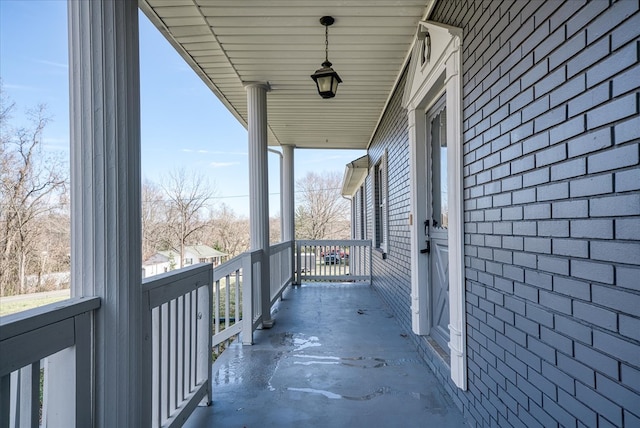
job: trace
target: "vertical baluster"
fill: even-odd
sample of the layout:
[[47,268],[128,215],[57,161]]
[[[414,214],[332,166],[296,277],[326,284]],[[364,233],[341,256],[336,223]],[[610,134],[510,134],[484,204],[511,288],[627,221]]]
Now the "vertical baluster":
[[[220,331],[220,280],[215,282],[215,298],[214,309],[215,327],[214,334],[218,334]],[[219,345],[216,345],[216,353],[219,353],[220,351]]]
[[185,360],[184,360],[186,340],[185,323],[185,316],[184,295],[177,298],[178,314],[177,332],[180,339],[178,343],[178,349],[176,373],[177,380],[176,385],[176,398],[178,403],[182,403],[184,397],[183,393],[184,387],[184,372]]
[[225,329],[229,328],[230,324],[230,292],[231,288],[230,279],[230,275],[225,276]]
[[330,250],[330,247],[328,246],[324,246],[324,251],[325,257],[323,260],[323,265],[324,269],[323,276],[325,276],[329,275],[330,271],[330,265],[327,265],[326,262],[326,256]]
[[337,265],[336,264],[337,250],[336,246],[330,246],[330,252],[332,255],[331,263],[329,265],[329,275],[333,277],[336,273],[336,269]]
[[[311,264],[311,259],[308,246],[304,245],[305,246],[301,246],[301,253],[304,254],[305,271],[303,275],[302,276],[300,283],[302,283],[306,278],[306,277],[310,275],[310,272],[312,268]],[[315,261],[315,256],[313,258]]]
[[20,388],[21,384],[21,370],[19,369],[10,373],[9,386],[10,384],[10,391],[8,395],[9,401],[8,413],[9,421],[7,427],[15,427],[19,426],[20,420],[20,400],[21,392]]
[[240,297],[241,289],[239,285],[239,272],[237,269],[234,274],[235,284],[234,282],[235,290],[235,308],[234,312],[235,320],[234,324],[241,322],[242,318],[241,298]]
[[329,276],[331,276],[335,275],[335,266],[336,268],[335,262],[335,258],[336,254],[335,251],[335,246],[330,246],[330,250],[329,251],[333,256],[333,257],[329,265],[328,264],[329,270]]
[[185,295],[184,301],[185,305],[184,311],[185,313],[185,348],[183,378],[183,397],[186,397],[190,391],[190,378],[191,356],[192,338],[191,321],[193,317],[192,306],[191,304],[193,291]]
[[161,426],[164,416],[165,401],[164,398],[166,394],[165,389],[165,379],[164,375],[165,371],[166,361],[165,349],[166,345],[166,332],[165,328],[166,310],[165,305],[161,305],[157,308],[158,312],[158,364],[156,376],[158,380],[157,396],[157,424],[154,426]]
[[254,262],[252,257],[251,264],[251,272],[245,272],[245,275],[251,275],[249,276],[245,276],[243,280],[251,280],[250,287],[252,291],[252,322],[258,318],[261,314],[260,299],[260,290],[255,283],[257,279],[255,273],[257,269],[256,266],[257,262]]
[[310,246],[305,246],[305,254],[307,258],[308,256],[309,262],[309,271],[307,272],[307,276],[311,275],[312,270],[315,275],[317,271],[317,263],[318,259],[316,254],[311,252],[312,250]]
[[162,305],[164,310],[163,323],[163,331],[164,337],[163,344],[165,360],[164,360],[162,377],[163,381],[163,411],[161,425],[164,425],[164,421],[170,416],[170,373],[171,357],[170,353],[171,343],[170,327],[171,313],[168,302]]
[[329,250],[328,250],[330,254],[332,253],[334,254],[334,258],[330,261],[329,265],[327,265],[328,269],[328,276],[332,276],[334,274],[335,266],[335,255],[334,250],[335,252],[335,247],[331,246],[329,246]]
[[178,325],[178,319],[177,302],[175,298],[169,302],[171,313],[171,344],[170,348],[171,356],[171,363],[169,376],[170,382],[170,406],[169,410],[171,415],[178,407],[177,394],[178,353],[179,342]]
[[188,293],[182,296],[183,314],[182,323],[183,339],[182,344],[183,348],[182,353],[181,378],[180,393],[182,401],[187,397],[187,389],[188,375],[187,368],[189,363],[188,358],[190,342],[191,343],[189,323],[190,319],[189,306],[188,302],[190,293]]
[[304,271],[298,267],[297,268],[299,276],[297,283],[301,284],[306,276],[308,275],[308,270],[310,269],[309,262],[307,254],[307,247],[302,245],[298,244],[297,248],[299,248],[299,257],[297,254],[297,260],[299,260],[299,265],[304,265]]
[[[196,385],[196,369],[197,365],[196,360],[196,351],[198,347],[197,332],[198,312],[198,290],[192,291],[190,296],[191,304],[191,343],[189,359],[191,365],[189,368],[189,392],[193,391]],[[210,319],[208,323],[212,323]]]
[[358,246],[351,246],[349,252],[349,271],[350,275],[359,275],[359,268],[357,264],[359,251],[360,247]]
[[214,332],[215,334],[219,333],[220,329],[220,282],[219,280],[215,282],[215,291],[214,308],[215,328]]
[[152,351],[152,368],[151,372],[152,386],[151,392],[152,396],[151,403],[151,427],[156,428],[159,424],[159,417],[161,412],[160,408],[161,398],[161,384],[162,380],[160,375],[161,371],[162,359],[161,324],[162,322],[161,307],[156,307],[152,309],[151,329]]
[[[196,290],[192,299],[193,309],[194,313],[192,330],[194,339],[192,361],[193,361],[191,381],[191,391],[197,383],[197,369],[198,365],[197,358],[197,353],[198,345],[197,340],[199,336],[199,330],[198,319],[200,307],[200,302],[198,298],[198,291]],[[207,322],[211,323],[212,319]]]
[[[40,427],[40,372],[41,368],[40,359],[29,366],[22,369],[23,376],[21,380],[21,390],[24,390],[21,397],[21,422],[20,426],[35,428]],[[27,393],[29,396],[27,400]],[[24,404],[22,400],[25,400]]]

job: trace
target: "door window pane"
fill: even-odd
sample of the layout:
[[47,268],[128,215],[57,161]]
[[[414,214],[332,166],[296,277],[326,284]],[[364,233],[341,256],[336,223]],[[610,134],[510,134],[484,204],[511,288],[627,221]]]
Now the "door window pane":
[[431,157],[432,179],[432,226],[440,228],[448,228],[447,177],[447,150],[446,127],[446,110],[444,107],[440,112],[433,117],[430,123],[431,135]]

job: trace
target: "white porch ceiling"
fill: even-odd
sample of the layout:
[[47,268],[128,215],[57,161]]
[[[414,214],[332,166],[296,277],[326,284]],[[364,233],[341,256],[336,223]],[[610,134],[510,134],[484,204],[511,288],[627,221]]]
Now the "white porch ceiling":
[[[242,82],[268,82],[271,87],[268,99],[269,144],[313,148],[366,149],[392,89],[410,51],[419,20],[424,19],[432,0],[262,0],[139,0],[140,8],[241,123],[247,125],[246,93]],[[337,20],[329,29],[329,59],[343,80],[334,99],[321,99],[310,76],[324,60],[324,28],[319,22],[319,17],[330,14]]]

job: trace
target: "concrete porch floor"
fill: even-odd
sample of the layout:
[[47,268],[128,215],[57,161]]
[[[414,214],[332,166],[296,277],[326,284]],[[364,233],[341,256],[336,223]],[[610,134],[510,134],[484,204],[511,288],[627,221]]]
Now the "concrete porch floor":
[[311,284],[287,290],[275,313],[276,324],[272,329],[257,331],[253,346],[232,345],[213,365],[213,406],[199,407],[187,422],[186,427],[408,427],[465,427],[464,419],[405,336],[388,308],[368,285],[340,284]]

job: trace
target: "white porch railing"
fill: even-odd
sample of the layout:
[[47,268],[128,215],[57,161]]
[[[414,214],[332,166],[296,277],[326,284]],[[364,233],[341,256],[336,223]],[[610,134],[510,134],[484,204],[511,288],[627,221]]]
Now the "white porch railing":
[[[264,258],[262,249],[245,253],[215,268],[208,264],[195,265],[142,280],[142,293],[143,427],[173,427],[182,425],[200,402],[211,403],[211,373],[212,349],[242,332],[243,343],[252,344],[253,333],[262,321],[259,270]],[[100,298],[72,299],[0,318],[0,427],[38,427],[40,423],[40,387],[41,369],[45,366],[45,387],[42,421],[47,422],[48,396],[52,399],[51,406],[52,414],[65,415],[63,420],[72,422],[49,421],[58,426],[92,426],[92,350],[92,313],[100,307]],[[293,242],[286,242],[271,246],[269,259],[271,276],[268,291],[273,305],[293,279]],[[68,368],[70,360],[75,367],[74,376],[69,376],[68,370],[61,372],[74,391],[46,393],[47,381],[46,366],[57,367],[63,360]],[[41,365],[41,360],[51,356],[52,363]],[[56,354],[63,350],[72,354]]]
[[272,307],[275,302],[282,294],[286,287],[294,281],[292,268],[294,249],[293,242],[289,241],[270,246],[270,271],[271,281],[270,279],[271,303]]
[[[157,427],[181,426],[201,401],[211,402],[211,376],[212,350],[243,331],[243,344],[253,343],[253,333],[262,321],[258,268],[263,261],[263,251],[257,250],[244,253],[214,268],[209,264],[199,264],[143,280],[143,360],[146,364],[142,387],[149,392],[144,398],[146,420],[144,426]],[[293,245],[289,242],[272,246],[270,250],[270,262],[271,274],[270,291],[273,304],[293,278],[292,271]]]
[[[93,379],[91,373],[92,313],[100,307],[100,299],[96,297],[90,298],[74,298],[0,318],[0,427],[40,427],[40,391],[41,369],[44,376],[42,414],[42,419],[45,424],[50,414],[62,415],[65,425],[79,427],[92,426],[92,389]],[[48,372],[62,370],[66,378],[64,383],[73,390],[67,390],[62,400],[60,390],[49,392]],[[48,363],[48,358],[56,355],[61,351],[68,352],[61,358],[55,358]],[[61,420],[49,421],[54,425],[60,425]],[[76,369],[70,372],[66,370],[70,365]],[[60,368],[56,364],[65,366]],[[45,363],[41,365],[43,358]]]
[[260,293],[258,282],[253,279],[257,277],[257,269],[264,253],[260,250],[246,252],[214,268],[214,296],[215,294],[213,323],[214,329],[213,346],[216,347],[244,330],[243,343],[252,344],[252,333],[261,322]]
[[[241,254],[229,261],[218,266],[214,270],[214,327],[213,346],[217,346],[243,331],[242,338],[244,344],[253,344],[253,333],[262,322],[262,314],[261,301],[262,291],[258,279],[258,270],[263,258],[263,253],[260,249]],[[272,307],[288,285],[293,284],[293,242],[283,242],[270,247],[270,280],[269,289]],[[246,313],[251,313],[251,317],[247,317]]]
[[296,284],[306,281],[371,281],[371,241],[367,240],[298,240],[296,244]]
[[143,383],[143,427],[166,427],[181,426],[201,401],[211,402],[211,324],[213,268],[211,264],[199,264],[143,280],[142,291]]

